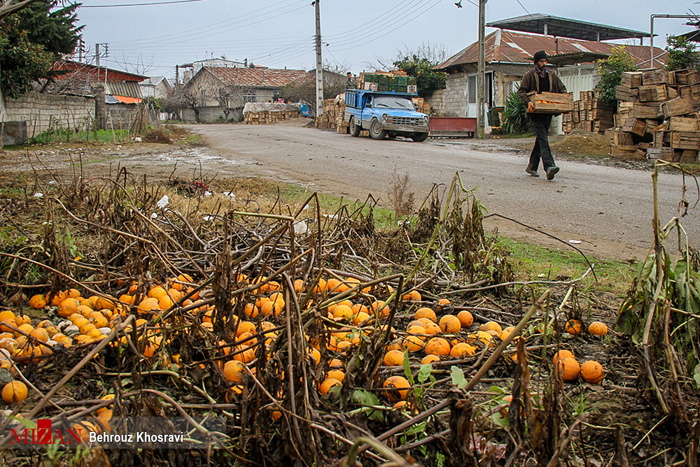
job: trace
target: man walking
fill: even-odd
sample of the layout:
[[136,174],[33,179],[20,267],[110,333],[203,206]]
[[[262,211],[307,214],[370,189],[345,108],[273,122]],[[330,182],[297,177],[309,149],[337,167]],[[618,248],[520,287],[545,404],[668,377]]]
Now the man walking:
[[552,180],[559,170],[554,161],[548,142],[548,132],[551,124],[552,114],[540,114],[534,113],[534,104],[530,100],[528,93],[534,91],[538,93],[544,92],[561,93],[566,93],[566,87],[555,73],[547,69],[548,58],[545,51],[537,51],[533,58],[535,68],[527,72],[523,78],[517,94],[527,108],[528,116],[531,120],[536,139],[526,171],[530,176],[539,177],[537,171],[541,159],[547,180]]

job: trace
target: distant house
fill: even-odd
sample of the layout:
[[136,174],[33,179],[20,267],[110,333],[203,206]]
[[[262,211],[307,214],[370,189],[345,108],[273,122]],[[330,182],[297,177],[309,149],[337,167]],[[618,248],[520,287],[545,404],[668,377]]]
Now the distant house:
[[181,65],[179,67],[183,72],[183,83],[185,83],[191,79],[201,68],[205,67],[228,68],[247,68],[248,66],[247,62],[242,62],[232,61],[221,58],[211,58]]
[[[592,91],[599,80],[596,60],[609,57],[616,43],[587,40],[562,36],[566,34],[574,36],[600,38],[642,37],[645,33],[561,18],[537,14],[489,24],[489,26],[501,28],[485,37],[485,96],[486,110],[503,107],[508,94],[518,88],[523,75],[533,67],[532,57],[538,50],[545,50],[550,57],[550,64],[558,67],[557,72],[577,100],[579,91]],[[434,108],[440,115],[458,117],[477,117],[477,88],[478,42],[475,42],[434,68],[447,73],[446,88],[432,104]],[[640,69],[650,67],[650,47],[638,45],[625,45],[625,49],[634,59]],[[655,67],[664,66],[666,54],[663,49],[654,48]],[[536,23],[544,24],[543,34],[519,31],[536,31]],[[560,36],[544,35],[556,33]],[[554,25],[560,27],[556,31]],[[548,31],[547,20],[550,26]]]
[[165,98],[172,91],[172,87],[166,78],[162,76],[158,76],[156,77],[150,77],[139,84],[143,98],[151,97],[158,98]]
[[216,67],[203,67],[185,84],[183,91],[192,105],[183,115],[184,120],[214,121],[218,118],[242,118],[242,114],[232,117],[229,112],[241,112],[246,102],[273,102],[278,96],[283,86],[307,78],[309,73],[303,70],[271,69],[262,67],[250,68]]
[[[52,70],[60,72],[55,81],[46,87],[43,91],[60,94],[97,97],[95,118],[102,127],[120,129],[131,128],[138,117],[138,108],[143,99],[139,84],[147,79],[147,77],[124,71],[68,60],[60,60],[54,63]],[[99,97],[104,91],[104,98]]]

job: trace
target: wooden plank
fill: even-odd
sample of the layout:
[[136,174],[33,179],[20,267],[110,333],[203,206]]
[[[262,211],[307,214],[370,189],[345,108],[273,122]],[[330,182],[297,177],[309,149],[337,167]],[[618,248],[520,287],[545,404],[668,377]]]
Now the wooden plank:
[[658,130],[653,133],[653,147],[656,148],[660,148],[664,146],[665,131],[663,130]]
[[696,163],[698,160],[698,151],[696,150],[683,150],[680,160],[681,163]]
[[611,155],[615,157],[628,158],[633,157],[638,148],[636,145],[628,145],[626,146],[611,146],[610,151]]
[[534,113],[559,114],[565,112],[573,111],[574,107],[573,95],[570,93],[553,93],[545,92],[538,94],[535,92],[531,92],[527,94],[535,106]]
[[655,119],[661,114],[659,105],[635,103],[633,106],[631,114],[634,118],[647,119]]
[[673,148],[667,147],[656,147],[647,149],[647,158],[651,160],[658,159],[667,160],[672,161],[675,156],[675,152]]
[[638,88],[630,88],[624,85],[620,85],[616,87],[616,99],[623,101],[632,101],[637,99],[638,95]]
[[678,70],[674,71],[675,78],[678,85],[691,85],[700,83],[700,73],[696,70]]
[[641,136],[645,136],[647,125],[645,120],[632,117],[627,119],[621,128],[622,131],[627,132]]
[[647,153],[645,149],[641,148],[638,147],[634,154],[631,158],[631,160],[646,160],[647,158]]
[[699,122],[697,118],[689,117],[683,117],[675,116],[669,118],[668,123],[668,127],[669,131],[694,132],[700,130],[698,123]]
[[654,119],[646,119],[647,127],[646,132],[649,133],[653,133],[659,125],[661,121]]
[[665,84],[675,84],[674,75],[670,72],[664,68],[660,68],[643,72],[642,81],[642,85]]
[[610,129],[605,132],[605,136],[610,140],[611,145],[616,146],[628,146],[633,145],[633,137],[631,133],[624,132],[618,129]]
[[622,72],[622,84],[629,88],[636,88],[642,85],[643,76],[643,72]]
[[668,119],[673,116],[681,116],[691,114],[693,113],[693,104],[691,99],[683,98],[680,97],[675,99],[664,102],[661,106],[663,112],[664,118]]
[[700,150],[700,132],[693,132],[671,131],[670,134],[670,146],[675,149],[687,149]]
[[668,95],[667,86],[662,84],[663,85],[653,85],[643,86],[639,87],[639,98],[640,102],[660,101],[664,101],[668,100]]

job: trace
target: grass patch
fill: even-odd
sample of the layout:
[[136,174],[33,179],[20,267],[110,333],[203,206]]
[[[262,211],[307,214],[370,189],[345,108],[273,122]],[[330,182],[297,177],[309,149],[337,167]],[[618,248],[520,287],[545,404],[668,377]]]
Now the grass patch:
[[[501,237],[500,240],[511,253],[510,260],[518,277],[524,280],[571,280],[582,276],[588,268],[588,264],[580,254],[574,251],[558,251],[532,244],[516,241]],[[598,283],[590,273],[584,281],[595,289],[614,293],[623,294],[627,291],[636,273],[636,266],[626,261],[603,260],[586,255],[590,262],[594,264]]]

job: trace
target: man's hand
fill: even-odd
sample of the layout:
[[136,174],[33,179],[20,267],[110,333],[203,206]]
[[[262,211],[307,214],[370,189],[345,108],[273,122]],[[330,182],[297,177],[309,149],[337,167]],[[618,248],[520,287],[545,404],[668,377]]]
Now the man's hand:
[[528,102],[527,111],[527,112],[531,113],[534,112],[535,108],[534,103],[532,102]]

